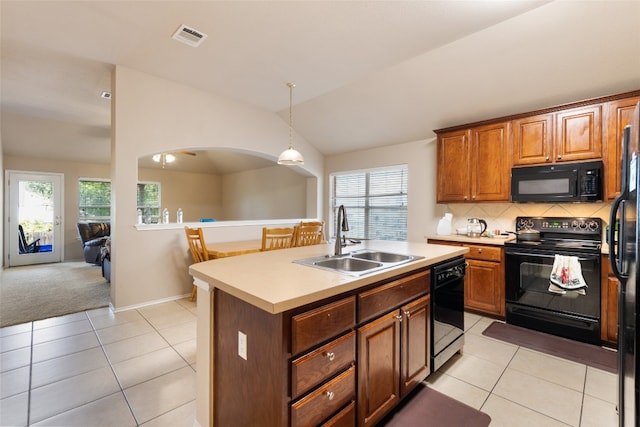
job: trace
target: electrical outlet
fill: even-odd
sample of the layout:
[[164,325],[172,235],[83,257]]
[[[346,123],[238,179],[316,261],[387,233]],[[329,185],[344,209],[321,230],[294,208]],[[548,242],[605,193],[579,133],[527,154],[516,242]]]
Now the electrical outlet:
[[240,331],[238,331],[238,355],[244,359],[247,360],[247,338],[246,334],[245,334]]

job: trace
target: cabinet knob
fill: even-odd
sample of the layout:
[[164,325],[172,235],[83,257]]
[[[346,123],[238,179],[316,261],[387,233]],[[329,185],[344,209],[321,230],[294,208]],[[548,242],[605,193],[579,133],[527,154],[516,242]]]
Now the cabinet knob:
[[482,253],[483,251],[484,250],[480,248],[479,250],[478,248],[478,253]]
[[562,157],[563,156],[559,155],[557,157],[558,160],[562,159]]
[[545,160],[548,161],[550,160],[550,157],[548,156],[546,156]]
[[325,393],[326,397],[330,400],[333,400],[335,396],[335,393],[331,391],[326,391]]
[[333,352],[328,352],[326,353],[326,357],[329,361],[333,361],[335,358],[335,353]]
[[476,198],[475,194],[473,197],[472,195],[472,200],[475,200]]
[[464,200],[467,200],[469,198],[466,196],[464,196]]
[[410,311],[405,311],[404,313],[407,318],[409,318],[411,314]]

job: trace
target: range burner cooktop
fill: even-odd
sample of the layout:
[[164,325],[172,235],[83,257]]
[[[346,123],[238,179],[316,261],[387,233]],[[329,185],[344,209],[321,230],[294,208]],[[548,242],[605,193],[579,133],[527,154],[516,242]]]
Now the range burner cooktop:
[[513,241],[504,244],[511,247],[557,250],[571,250],[583,252],[593,252],[600,251],[601,247],[602,220],[599,218],[576,218],[554,217],[516,217],[516,231],[519,232],[525,230],[536,230],[540,232],[540,241],[534,241],[517,239]]

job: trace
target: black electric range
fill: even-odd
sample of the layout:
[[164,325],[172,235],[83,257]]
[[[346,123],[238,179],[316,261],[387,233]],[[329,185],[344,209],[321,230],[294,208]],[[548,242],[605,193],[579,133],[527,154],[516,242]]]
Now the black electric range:
[[[527,230],[536,230],[540,232],[539,241],[530,241],[519,239],[505,243],[505,277],[506,321],[509,323],[576,340],[600,345],[600,325],[602,220],[598,218],[550,217],[517,217],[516,222],[516,232]],[[573,276],[580,278],[579,285],[572,286],[558,282],[552,275],[557,272],[556,266],[559,261],[565,262]]]

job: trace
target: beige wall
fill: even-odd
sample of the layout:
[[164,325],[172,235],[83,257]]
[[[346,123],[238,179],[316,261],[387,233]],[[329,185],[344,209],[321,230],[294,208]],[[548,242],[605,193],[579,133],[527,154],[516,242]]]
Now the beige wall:
[[[275,161],[280,152],[286,148],[288,125],[274,113],[267,112],[120,66],[116,66],[112,79],[112,117],[111,172],[113,186],[112,203],[115,208],[112,220],[112,303],[118,309],[170,299],[190,292],[191,282],[187,269],[190,262],[183,229],[138,230],[135,226],[136,218],[136,200],[135,187],[130,184],[138,180],[137,158],[154,152],[183,149],[230,148],[247,152],[264,153]],[[296,148],[305,156],[305,165],[299,168],[309,176],[322,177],[324,157],[296,134]],[[308,203],[313,209],[307,209],[306,217],[320,217],[323,191],[320,187],[315,203]],[[208,229],[207,240],[216,242],[219,234],[229,238],[229,229],[221,227]],[[232,235],[234,240],[259,236],[253,228],[248,231],[239,226]]]
[[105,164],[87,163],[45,159],[4,156],[4,170],[13,170],[43,172],[60,173],[64,175],[64,205],[63,209],[64,221],[63,233],[64,243],[64,260],[76,260],[85,259],[76,227],[78,220],[78,182],[80,178],[91,178],[110,179],[109,166]]
[[222,177],[216,174],[194,173],[157,169],[138,169],[138,181],[148,181],[159,182],[161,186],[161,209],[168,208],[170,213],[170,222],[176,222],[178,207],[183,210],[184,222],[194,222],[202,218],[224,218],[224,207],[222,203]]
[[276,165],[272,167],[225,175],[222,179],[223,183],[222,203],[225,209],[223,219],[241,219],[245,220],[287,218],[306,218],[307,201],[306,196],[307,188],[306,179],[292,169]]
[[[5,187],[4,182],[4,173],[3,175],[3,183],[0,189],[0,200],[2,200],[2,207],[3,205],[2,216],[3,220],[0,223],[0,236],[5,236],[4,231],[5,220],[6,216],[5,209],[7,209],[4,197],[4,191]],[[4,158],[2,146],[2,139],[0,135],[0,170],[4,171]],[[4,241],[0,243],[0,257],[3,261],[4,266]]]
[[[418,242],[425,241],[424,236],[430,232],[434,232],[438,217],[442,216],[444,208],[435,204],[436,196],[436,139],[424,140],[327,157],[325,163],[325,199],[330,200],[329,174],[337,172],[383,167],[404,164],[408,164],[408,240]],[[328,230],[330,237],[334,224],[330,219]],[[324,218],[330,218],[329,205],[325,210]]]

